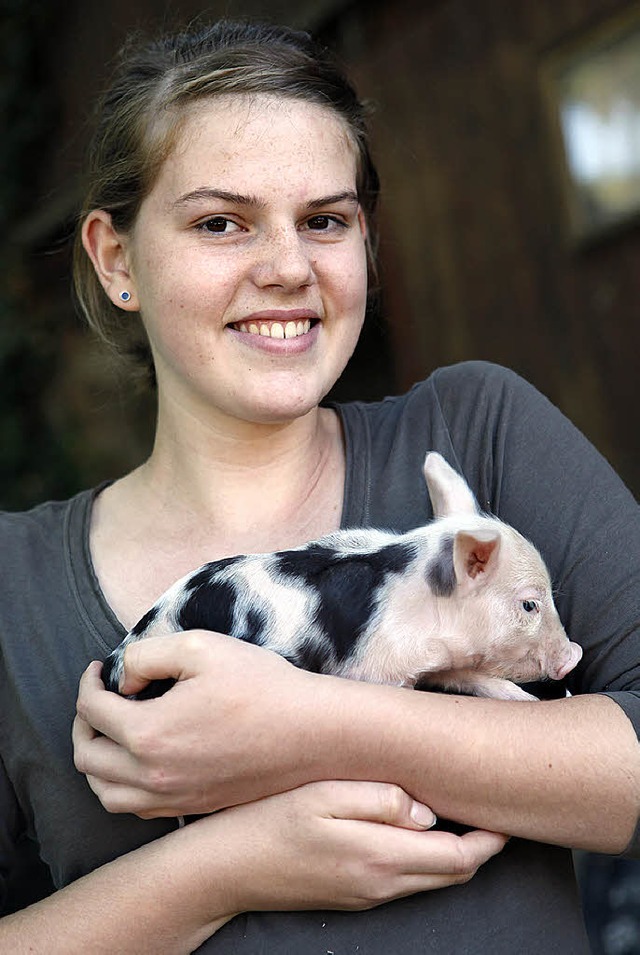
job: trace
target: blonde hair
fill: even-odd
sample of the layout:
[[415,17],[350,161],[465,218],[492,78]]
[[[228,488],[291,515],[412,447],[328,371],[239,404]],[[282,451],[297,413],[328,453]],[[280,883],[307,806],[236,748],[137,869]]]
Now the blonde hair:
[[126,234],[132,228],[142,201],[152,188],[161,167],[177,140],[185,105],[199,99],[231,94],[272,94],[316,103],[336,113],[345,125],[354,144],[358,160],[357,191],[368,225],[369,272],[375,273],[375,211],[380,183],[369,150],[366,122],[368,110],[327,51],[316,45],[308,34],[273,25],[223,20],[201,29],[171,35],[141,46],[134,37],[122,50],[112,83],[98,104],[96,129],[88,154],[86,191],[75,239],[73,265],[75,296],[89,325],[103,341],[153,377],[153,363],[141,322],[132,322],[131,315],[112,304],[104,292],[81,242],[82,221],[93,208],[108,212],[117,231]]

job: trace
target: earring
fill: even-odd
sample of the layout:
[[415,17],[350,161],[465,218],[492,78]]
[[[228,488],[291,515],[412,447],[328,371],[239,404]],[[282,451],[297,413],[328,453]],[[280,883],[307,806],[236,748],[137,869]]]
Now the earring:
[[127,302],[129,301],[131,297],[131,293],[129,291],[125,290],[121,292],[120,291],[119,296],[122,302]]

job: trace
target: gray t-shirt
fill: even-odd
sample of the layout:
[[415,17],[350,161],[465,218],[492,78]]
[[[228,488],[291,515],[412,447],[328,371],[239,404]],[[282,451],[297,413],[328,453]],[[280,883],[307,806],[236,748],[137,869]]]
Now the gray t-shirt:
[[[571,638],[584,646],[583,660],[566,684],[572,693],[608,692],[640,732],[640,513],[635,501],[604,460],[547,400],[511,372],[485,363],[467,363],[438,371],[406,395],[371,404],[355,403],[339,407],[346,439],[347,465],[343,526],[375,526],[404,531],[424,523],[432,514],[420,469],[427,449],[438,450],[464,474],[482,506],[518,528],[540,548],[550,569],[560,614]],[[121,639],[125,631],[105,601],[93,571],[89,551],[89,521],[94,492],[87,491],[66,502],[47,503],[27,513],[0,516],[0,888],[17,835],[25,830],[37,843],[58,887],[175,827],[173,820],[143,821],[133,816],[107,814],[73,765],[70,733],[79,676],[91,660],[104,657]],[[569,850],[513,839],[469,883],[396,901],[367,912],[248,913],[235,918],[198,950],[206,952],[291,955],[440,953],[444,955],[512,955],[514,951],[588,954]],[[565,695],[560,685],[547,683],[538,695]]]

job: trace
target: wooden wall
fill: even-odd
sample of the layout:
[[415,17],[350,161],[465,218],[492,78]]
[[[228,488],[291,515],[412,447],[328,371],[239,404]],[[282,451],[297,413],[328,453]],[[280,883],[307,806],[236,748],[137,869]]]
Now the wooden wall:
[[377,103],[375,147],[384,187],[382,257],[386,306],[399,385],[406,386],[439,364],[479,357],[507,364],[531,380],[568,414],[620,471],[637,493],[640,488],[638,375],[640,371],[640,226],[584,249],[568,241],[563,204],[559,158],[539,74],[550,52],[636,4],[601,0],[537,0],[533,3],[502,0],[442,0],[430,3],[398,0],[374,5],[374,11],[357,6],[339,27],[343,53],[361,89]]

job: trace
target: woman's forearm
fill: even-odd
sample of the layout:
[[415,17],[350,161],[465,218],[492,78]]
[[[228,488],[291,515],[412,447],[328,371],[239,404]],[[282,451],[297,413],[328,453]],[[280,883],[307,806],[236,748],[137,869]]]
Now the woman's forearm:
[[212,876],[212,854],[207,852],[196,824],[177,831],[105,865],[40,902],[0,920],[0,951],[23,955],[35,952],[46,952],[50,955],[111,955],[115,952],[134,955],[181,955],[191,952],[233,916],[233,912],[224,912],[224,896]]
[[432,807],[438,815],[472,825],[541,841],[605,852],[622,852],[634,833],[640,808],[640,746],[628,718],[610,698],[594,695],[544,702],[509,702],[417,692],[355,684],[329,687],[325,712],[328,765],[341,758],[339,771],[366,778],[392,780]]

